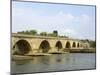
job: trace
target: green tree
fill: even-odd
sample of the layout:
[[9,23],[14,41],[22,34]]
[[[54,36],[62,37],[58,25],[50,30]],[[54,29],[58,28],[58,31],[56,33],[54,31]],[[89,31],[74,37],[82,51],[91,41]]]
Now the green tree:
[[37,33],[37,31],[35,30],[29,30],[31,31],[27,30],[25,31],[21,31],[16,33],[25,34],[29,34],[36,35]]
[[26,32],[23,31],[21,31],[19,32],[16,33],[22,34]]
[[90,47],[91,47],[95,48],[96,46],[96,41],[89,41]]
[[96,41],[94,41],[86,39],[87,40],[80,40],[85,43],[86,42],[88,42],[90,46],[91,47],[95,48],[96,46]]
[[56,37],[56,34],[54,33],[48,33],[48,36],[55,37]]
[[47,32],[41,32],[40,35],[43,36],[47,36]]
[[30,34],[28,30],[27,30],[23,32],[25,33],[23,34]]
[[37,31],[35,30],[30,30],[29,33],[33,35],[36,35],[37,33]]

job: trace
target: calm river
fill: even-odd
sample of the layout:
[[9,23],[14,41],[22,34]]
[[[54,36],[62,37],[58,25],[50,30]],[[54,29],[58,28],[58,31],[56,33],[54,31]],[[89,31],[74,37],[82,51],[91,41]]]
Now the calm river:
[[16,61],[13,61],[11,64],[11,69],[12,73],[25,73],[34,72],[32,73],[36,72],[40,72],[53,71],[57,71],[68,70],[72,70],[87,69],[95,69],[96,67],[95,57],[95,53],[68,53],[66,54],[55,54],[48,56],[35,56],[34,55],[33,60]]

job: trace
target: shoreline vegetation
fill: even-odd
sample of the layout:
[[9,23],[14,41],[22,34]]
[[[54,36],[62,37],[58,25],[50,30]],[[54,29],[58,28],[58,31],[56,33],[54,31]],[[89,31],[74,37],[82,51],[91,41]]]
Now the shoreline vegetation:
[[35,30],[27,30],[25,31],[20,31],[16,33],[21,34],[25,34],[37,36],[42,36],[55,37],[61,37],[70,38],[68,36],[64,35],[60,36],[62,35],[58,35],[58,31],[56,30],[52,31],[54,32],[49,33],[44,31],[45,32],[40,32],[40,33]]

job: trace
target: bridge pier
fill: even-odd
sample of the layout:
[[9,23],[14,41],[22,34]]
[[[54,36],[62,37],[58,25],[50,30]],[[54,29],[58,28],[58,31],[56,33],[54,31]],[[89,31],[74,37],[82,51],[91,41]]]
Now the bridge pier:
[[64,48],[63,51],[65,52],[69,52],[70,50],[70,48]]
[[53,48],[49,49],[48,53],[55,52],[56,50],[56,48],[55,47],[51,47]]
[[59,49],[56,47],[54,47],[50,49],[49,52],[50,53],[63,53],[64,52],[63,49]]

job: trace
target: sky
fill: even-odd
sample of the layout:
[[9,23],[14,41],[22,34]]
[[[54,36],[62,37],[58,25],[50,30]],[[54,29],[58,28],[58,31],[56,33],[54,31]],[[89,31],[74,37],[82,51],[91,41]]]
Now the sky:
[[12,32],[15,33],[19,31],[28,30],[32,30],[30,29],[37,30],[38,33],[42,32],[46,32],[51,33],[55,30],[57,30],[59,35],[63,35],[68,36],[73,38],[82,39],[86,39],[95,40],[95,6],[86,6],[80,5],[58,4],[44,3],[28,2],[24,2],[12,1]]

